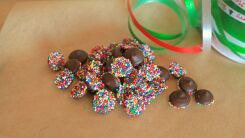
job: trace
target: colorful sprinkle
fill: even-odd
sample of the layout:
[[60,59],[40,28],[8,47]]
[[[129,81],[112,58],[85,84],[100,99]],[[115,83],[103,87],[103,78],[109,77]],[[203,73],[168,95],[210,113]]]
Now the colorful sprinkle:
[[155,92],[155,96],[157,96],[163,93],[168,87],[166,84],[166,81],[163,79],[158,78],[154,79],[151,83],[150,81],[150,84],[153,88]]
[[87,63],[87,70],[90,72],[94,72],[98,74],[101,74],[102,63],[99,61],[93,60]]
[[123,105],[123,103],[128,96],[132,93],[133,93],[133,90],[129,88],[128,88],[127,84],[124,83],[123,85],[120,85],[119,89],[116,95],[118,103],[120,104],[118,105]]
[[148,64],[144,64],[143,67],[140,68],[139,73],[143,75],[144,75],[145,79],[149,81],[151,81],[156,78],[159,78],[160,76],[160,72],[161,74],[160,70],[157,65],[156,65],[152,63],[146,63]]
[[110,49],[106,47],[105,47],[102,45],[97,45],[99,46],[94,46],[96,47],[92,48],[90,54],[90,58],[92,58],[94,60],[103,61],[106,57],[110,55]]
[[97,112],[103,114],[109,113],[111,111],[115,108],[116,99],[111,91],[105,90],[107,89],[101,89],[103,90],[99,90],[94,96],[92,107],[96,113]]
[[63,89],[68,88],[70,84],[71,84],[74,79],[74,75],[69,69],[65,68],[64,70],[60,72],[54,82],[58,88]]
[[128,85],[126,86],[133,89],[140,85],[140,82],[141,84],[144,78],[145,77],[141,74],[139,74],[138,70],[134,69],[133,68],[131,74],[124,78],[124,81],[125,85]]
[[131,93],[124,102],[125,109],[124,107],[124,109],[127,114],[131,117],[133,117],[141,115],[144,110],[146,110],[146,107],[143,97],[135,94],[133,93]]
[[170,63],[169,69],[170,75],[171,73],[174,77],[179,78],[186,75],[187,74],[186,70],[183,69],[181,65],[176,62],[171,62],[173,63]]
[[143,44],[139,46],[139,48],[143,53],[144,56],[151,61],[154,61],[155,60],[155,56],[153,52],[148,45],[144,44]]
[[74,98],[80,98],[84,96],[87,92],[87,87],[86,83],[82,81],[78,81],[71,91],[71,97]]
[[98,74],[94,72],[87,72],[86,75],[86,80],[85,80],[88,84],[90,88],[90,89],[95,90],[99,90],[103,88],[104,86],[104,84],[101,80],[99,75],[98,77]]
[[129,59],[127,59],[123,57],[120,57],[113,59],[113,63],[111,65],[111,73],[113,74],[117,77],[124,77],[130,75],[132,71],[133,67]]
[[56,71],[60,70],[65,65],[65,61],[64,56],[61,52],[55,51],[56,52],[51,52],[48,57],[48,66],[51,70]]

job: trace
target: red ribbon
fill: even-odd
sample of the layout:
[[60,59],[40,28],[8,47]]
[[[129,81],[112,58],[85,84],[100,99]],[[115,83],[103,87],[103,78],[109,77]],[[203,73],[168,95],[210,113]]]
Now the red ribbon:
[[177,47],[162,41],[157,38],[153,36],[144,29],[137,20],[132,11],[131,5],[130,4],[130,0],[127,0],[127,5],[130,16],[133,22],[137,29],[139,29],[141,33],[143,33],[145,36],[156,44],[162,47],[170,50],[175,52],[182,53],[200,53],[202,50],[201,45],[197,45],[187,48],[185,48]]

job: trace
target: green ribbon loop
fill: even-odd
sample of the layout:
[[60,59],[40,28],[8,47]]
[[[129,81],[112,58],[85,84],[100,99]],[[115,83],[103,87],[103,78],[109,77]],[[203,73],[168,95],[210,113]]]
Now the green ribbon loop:
[[[144,29],[149,33],[155,37],[161,40],[176,40],[174,44],[175,45],[179,44],[185,37],[187,33],[188,27],[188,25],[185,20],[185,15],[181,8],[179,8],[177,4],[174,1],[170,0],[139,0],[133,5],[132,9],[135,10],[139,7],[145,4],[150,3],[158,3],[163,4],[169,7],[170,8],[176,13],[180,20],[181,24],[181,29],[180,33],[174,34],[168,34],[156,32],[150,29],[143,26]],[[133,37],[139,41],[141,43],[143,43],[143,41],[138,37],[137,36],[134,32],[131,26],[131,22],[129,18],[128,24],[129,30]],[[157,47],[153,46],[151,46],[153,50],[163,50],[164,48]]]

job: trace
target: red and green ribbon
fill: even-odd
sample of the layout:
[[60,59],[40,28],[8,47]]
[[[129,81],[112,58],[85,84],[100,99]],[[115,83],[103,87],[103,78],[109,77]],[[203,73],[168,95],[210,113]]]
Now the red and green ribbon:
[[[185,16],[184,14],[185,12],[172,0],[138,0],[134,6],[132,7],[134,8],[131,7],[130,0],[127,1],[128,10],[130,15],[130,19],[128,23],[129,30],[133,37],[139,41],[140,43],[144,43],[143,42],[134,32],[131,26],[131,21],[140,32],[149,39],[160,47],[152,46],[151,47],[155,50],[163,50],[163,48],[165,48],[175,52],[182,53],[198,53],[202,51],[202,49],[201,45],[194,45],[196,46],[181,48],[183,47],[177,47],[171,44],[167,43],[161,40],[171,40],[178,39],[176,43],[174,44],[177,44],[181,42],[185,37],[187,33],[188,29],[188,25],[185,20]],[[163,4],[167,6],[173,10],[178,16],[181,22],[181,29],[180,33],[174,34],[165,34],[153,31],[141,25],[135,16],[133,12],[135,10],[139,7],[145,4],[149,4],[150,3],[158,3]],[[189,17],[188,19],[190,23],[193,27],[200,27],[200,18],[198,12],[196,12],[196,9],[194,4],[194,0],[186,0],[185,3]]]

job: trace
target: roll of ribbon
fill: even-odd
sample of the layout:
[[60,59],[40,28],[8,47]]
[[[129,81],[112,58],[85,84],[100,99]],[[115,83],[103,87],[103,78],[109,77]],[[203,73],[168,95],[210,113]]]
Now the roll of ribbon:
[[[185,21],[185,16],[183,10],[180,8],[178,6],[173,0],[138,0],[135,5],[131,8],[130,0],[127,1],[128,10],[130,15],[130,19],[128,23],[129,29],[131,33],[139,42],[144,43],[137,36],[132,29],[131,24],[131,19],[132,21],[132,22],[138,30],[142,33],[149,39],[156,44],[162,47],[170,50],[175,52],[184,53],[198,53],[202,51],[202,49],[201,45],[192,46],[192,47],[183,48],[172,45],[160,40],[169,40],[178,39],[180,40],[176,42],[179,42],[183,40],[187,32],[188,25]],[[180,19],[182,26],[181,32],[177,34],[164,34],[156,32],[153,31],[141,25],[136,18],[133,13],[133,10],[137,9],[138,7],[148,3],[158,3],[163,4],[167,6],[176,12],[176,13]],[[194,9],[189,10],[189,12],[194,11],[195,8],[193,8],[194,4],[194,0],[189,0],[184,4],[188,4],[186,8],[191,7]],[[191,21],[191,23],[194,27],[198,26],[199,22],[197,20],[193,21]],[[191,14],[192,17],[193,15],[196,19],[197,18],[197,14]],[[155,47],[152,48],[155,49],[159,50],[159,48]],[[189,22],[191,19],[193,18],[189,18]],[[192,4],[189,3],[193,2],[192,3]]]
[[[229,5],[231,1],[227,3],[226,1],[220,0],[212,0],[212,7],[213,25],[214,29],[213,30],[214,37],[213,46],[220,52],[227,57],[240,63],[244,63],[245,61],[245,45],[244,36],[245,31],[241,31],[245,29],[245,24],[238,19],[238,14],[242,15],[243,14],[237,11],[241,10],[242,9],[237,6],[238,7],[234,7],[234,5]],[[222,48],[220,47],[224,46],[227,48]],[[230,52],[227,52],[229,48]],[[239,10],[237,9],[235,8],[239,8]]]

